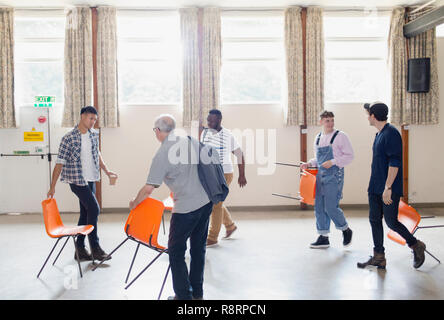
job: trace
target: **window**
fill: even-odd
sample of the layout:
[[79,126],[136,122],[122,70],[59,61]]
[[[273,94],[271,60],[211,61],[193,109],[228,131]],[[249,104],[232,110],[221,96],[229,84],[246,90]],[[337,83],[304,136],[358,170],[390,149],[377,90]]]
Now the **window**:
[[64,46],[64,26],[65,20],[63,12],[47,14],[41,12],[32,14],[21,14],[19,10],[15,15],[14,28],[14,33],[15,43],[14,50],[15,72],[15,101],[16,107],[29,106],[33,106],[35,96],[41,95],[56,96],[56,106],[62,106],[64,101],[63,90],[63,68]]
[[388,52],[387,41],[390,19],[389,15],[374,14],[355,16],[339,15],[339,13],[327,13],[324,16],[325,60],[325,99],[326,103],[347,102],[365,102],[378,100],[388,102],[390,98],[390,76],[387,61]]
[[444,37],[444,23],[439,25],[436,28],[436,37]]
[[149,104],[179,104],[181,100],[181,56],[179,15],[175,13],[155,13],[130,14],[124,11],[120,11],[117,18],[119,95],[120,105]]
[[281,99],[281,82],[285,74],[283,34],[284,30],[284,18],[282,14],[274,15],[270,14],[236,15],[224,13],[221,22],[222,44],[221,94],[221,104],[250,103],[279,103]]

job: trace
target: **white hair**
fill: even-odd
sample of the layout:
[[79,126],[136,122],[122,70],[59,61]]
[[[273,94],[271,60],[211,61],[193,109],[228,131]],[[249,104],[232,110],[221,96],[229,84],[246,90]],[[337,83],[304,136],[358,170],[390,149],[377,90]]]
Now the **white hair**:
[[156,128],[159,128],[160,131],[165,132],[170,132],[175,129],[176,125],[176,121],[174,117],[172,115],[168,114],[161,114],[156,118],[155,123],[154,122]]

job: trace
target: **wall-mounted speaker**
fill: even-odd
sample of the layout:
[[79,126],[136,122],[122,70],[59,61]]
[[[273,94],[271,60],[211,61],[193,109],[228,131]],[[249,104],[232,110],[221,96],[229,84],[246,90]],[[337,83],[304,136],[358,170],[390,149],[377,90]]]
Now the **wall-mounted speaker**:
[[419,58],[415,59],[408,59],[408,72],[407,87],[407,91],[411,93],[424,92],[428,92],[430,88],[430,58]]

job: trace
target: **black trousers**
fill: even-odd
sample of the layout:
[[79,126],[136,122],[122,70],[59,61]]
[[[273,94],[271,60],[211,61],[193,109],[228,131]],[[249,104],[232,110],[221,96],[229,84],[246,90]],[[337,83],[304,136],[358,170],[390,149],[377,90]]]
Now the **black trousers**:
[[384,235],[382,220],[384,218],[388,227],[403,237],[409,246],[413,245],[418,241],[401,222],[398,221],[398,212],[400,197],[392,192],[392,204],[386,205],[383,201],[382,194],[368,194],[369,204],[369,218],[371,226],[374,245],[374,251],[378,253],[384,253],[385,248],[383,247]]
[[[80,216],[78,221],[78,225],[93,225],[94,229],[88,236],[89,241],[91,248],[98,247],[99,245],[99,240],[97,232],[97,226],[98,218],[100,211],[100,207],[97,200],[95,196],[95,182],[88,182],[88,186],[79,186],[74,184],[70,184],[70,187],[73,193],[79,198],[80,210]],[[77,238],[77,247],[84,247],[85,236],[80,234]]]
[[[173,289],[178,299],[183,300],[190,300],[193,298],[199,298],[203,297],[203,286],[206,246],[206,242],[208,231],[209,218],[211,214],[213,206],[212,202],[209,203],[194,211],[185,214],[177,213],[173,213],[170,223],[170,228],[168,244],[168,250],[173,282]],[[189,273],[185,260],[185,253],[187,249],[187,240],[190,239],[190,253],[191,259]]]

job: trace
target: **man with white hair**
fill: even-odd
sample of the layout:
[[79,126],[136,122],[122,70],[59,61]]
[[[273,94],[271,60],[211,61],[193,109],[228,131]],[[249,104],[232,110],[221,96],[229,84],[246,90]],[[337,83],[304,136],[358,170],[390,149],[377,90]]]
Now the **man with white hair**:
[[[195,139],[189,139],[185,137],[178,137],[174,133],[176,123],[174,117],[165,113],[156,118],[153,130],[161,144],[153,159],[146,184],[141,188],[136,197],[129,205],[132,211],[138,204],[151,195],[154,189],[158,187],[164,182],[173,193],[174,201],[174,206],[170,223],[168,246],[169,259],[171,268],[175,296],[169,298],[184,300],[203,299],[203,286],[205,258],[209,219],[213,206],[199,179],[197,161],[192,161],[191,153],[199,155],[199,142]],[[190,238],[190,251],[191,259],[189,274],[185,260],[186,243]]]

